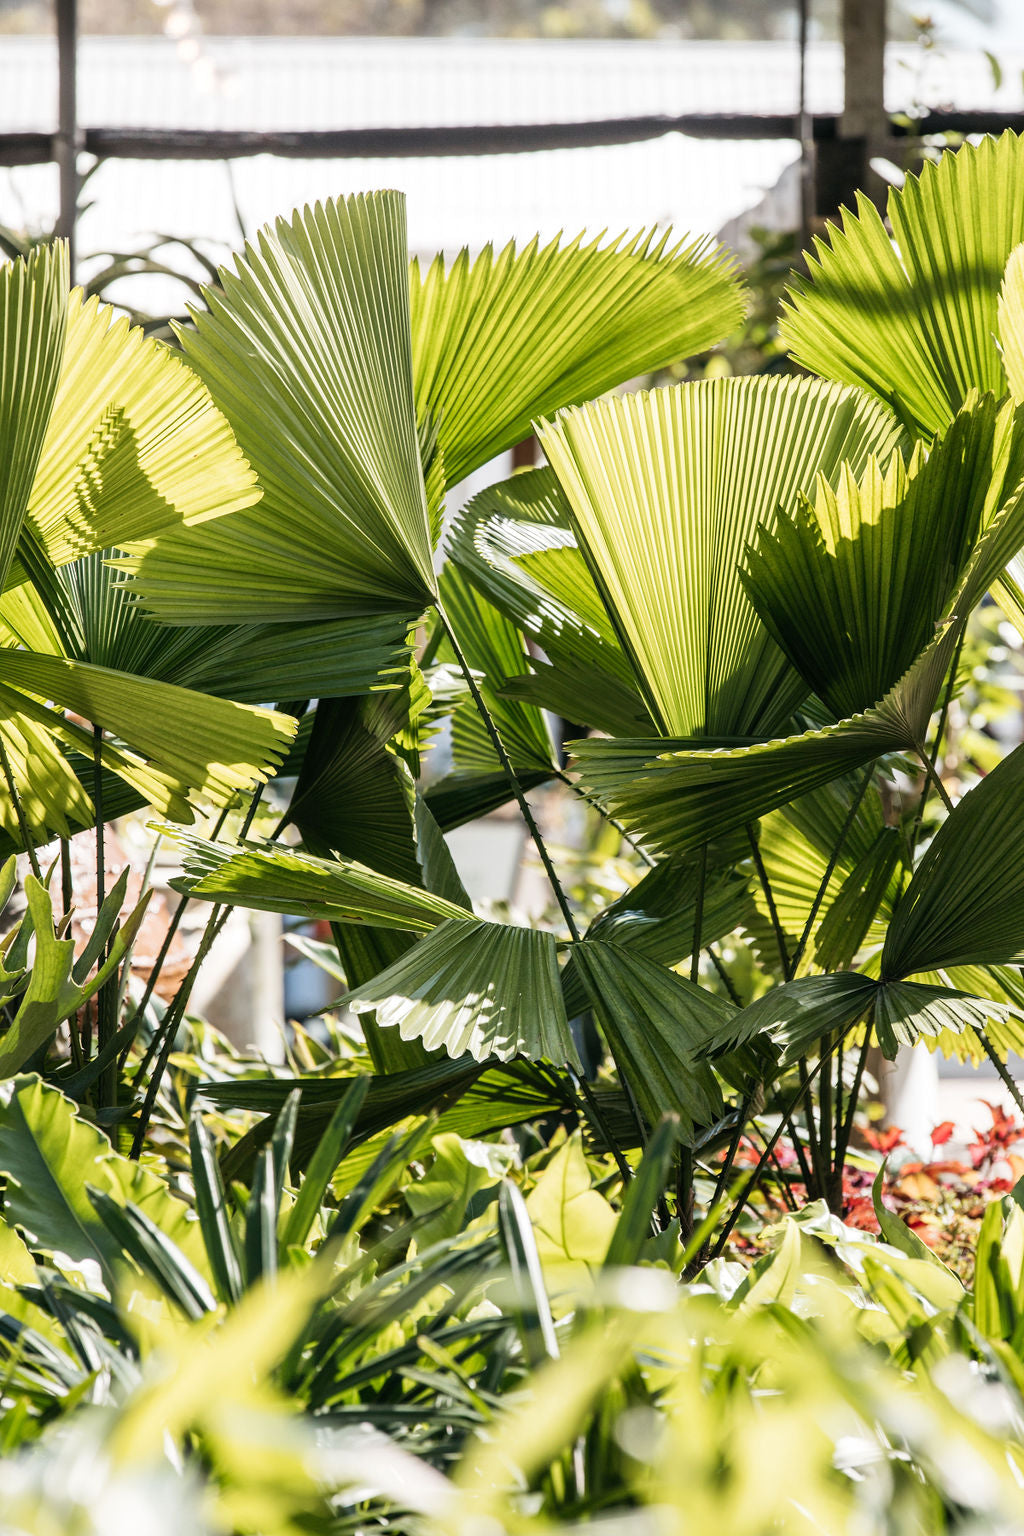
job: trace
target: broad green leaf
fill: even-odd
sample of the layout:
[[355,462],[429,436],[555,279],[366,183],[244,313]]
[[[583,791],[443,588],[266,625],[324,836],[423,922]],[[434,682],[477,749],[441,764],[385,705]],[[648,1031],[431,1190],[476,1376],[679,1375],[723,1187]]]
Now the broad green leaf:
[[[44,886],[29,873],[25,879],[25,893],[35,938],[35,949],[28,986],[8,1030],[0,1038],[0,1078],[13,1076],[51,1037],[58,1025],[80,1009],[117,970],[139,932],[152,892],[148,892],[119,926],[105,956],[90,979],[77,981],[74,940],[56,937],[50,898]],[[123,897],[123,885],[117,891],[118,908]]]
[[1011,252],[1004,271],[997,304],[997,328],[1003,363],[1010,391],[1015,401],[1024,402],[1024,244],[1020,244]]
[[861,394],[807,378],[749,377],[697,383],[601,401],[560,415],[539,429],[542,444],[570,504],[574,531],[653,717],[667,736],[754,736],[776,730],[808,691],[759,619],[739,579],[741,554],[760,523],[772,527],[779,508],[787,514],[820,475],[833,481],[847,460],[859,471],[872,453],[885,458],[898,446],[899,430],[891,415]]
[[512,1148],[479,1141],[469,1141],[451,1133],[443,1133],[432,1137],[434,1157],[421,1178],[405,1190],[405,1200],[415,1216],[428,1218],[416,1233],[417,1247],[421,1250],[440,1240],[458,1235],[465,1227],[467,1208],[474,1194],[498,1184],[516,1156]]
[[996,342],[999,285],[1010,254],[1024,239],[1024,148],[1018,135],[1008,132],[945,154],[889,193],[887,213],[893,231],[891,239],[869,198],[858,194],[856,214],[845,212],[842,229],[830,226],[827,240],[816,239],[807,277],[794,283],[779,330],[797,362],[824,376],[867,389],[889,405],[912,432],[927,436],[942,430],[974,389],[1004,395],[1007,380]]
[[736,1011],[731,1004],[648,959],[612,944],[588,939],[572,948],[570,964],[582,977],[590,1001],[621,1073],[632,1086],[644,1115],[652,1129],[668,1113],[679,1117],[678,1135],[690,1145],[696,1126],[707,1126],[721,1117],[724,1108],[720,1089],[711,1069],[697,1055],[717,1033],[727,1028]]
[[435,594],[430,528],[414,410],[404,197],[386,191],[320,203],[266,228],[206,294],[208,309],[193,313],[194,327],[180,330],[181,348],[228,419],[265,492],[257,507],[130,546],[143,598],[155,615],[179,623],[201,623],[214,612],[222,622],[304,621],[394,610],[414,619]]
[[378,976],[345,998],[346,1006],[358,1013],[373,1012],[380,1027],[397,1027],[403,1038],[420,1038],[428,1049],[443,1046],[452,1058],[468,1053],[480,1062],[494,1055],[505,1062],[516,1055],[579,1067],[578,1056],[567,1023],[559,985],[555,938],[550,932],[475,921],[464,916],[444,922]]
[[548,1165],[527,1198],[526,1207],[533,1226],[541,1259],[548,1264],[580,1262],[598,1264],[604,1262],[616,1228],[615,1213],[606,1199],[593,1187],[594,1181],[583,1152],[580,1137],[577,1133],[570,1137]]
[[928,455],[919,446],[908,470],[896,454],[885,469],[872,458],[859,481],[849,466],[843,467],[836,490],[822,482],[815,497],[777,519],[774,529],[759,528],[755,547],[748,549],[744,584],[760,617],[807,684],[840,719],[875,705],[926,648],[948,606],[980,531],[1017,491],[1024,474],[1024,436],[1018,414],[987,396],[963,409]]
[[997,964],[1024,961],[1024,864],[1016,838],[1006,832],[1015,826],[1024,805],[1024,747],[1018,747],[960,801],[938,831],[918,867],[891,922],[881,957],[882,978],[901,978],[918,972],[965,964]]
[[28,530],[51,562],[60,566],[82,555],[253,505],[261,491],[227,424],[203,384],[175,352],[154,342],[115,311],[75,290],[67,307],[67,338],[58,387],[28,505]]
[[173,827],[160,829],[182,847],[184,875],[175,885],[192,897],[314,919],[424,932],[449,919],[466,919],[468,912],[448,900],[384,876],[352,861],[324,859],[273,844],[244,843],[236,846],[214,843]]
[[701,904],[700,947],[705,947],[750,921],[752,907],[748,877],[733,867],[749,853],[745,839],[724,842],[709,849],[705,866],[700,859],[666,859],[650,870],[637,884],[598,914],[587,931],[587,939],[609,943],[661,964],[674,966],[689,958],[694,945],[698,897]]
[[715,1042],[715,1051],[728,1050],[759,1037],[768,1037],[778,1046],[787,1060],[794,1060],[816,1048],[823,1037],[849,1029],[871,1010],[880,985],[874,979],[855,972],[839,972],[832,974],[803,977],[772,989],[741,1010],[732,1014]]
[[908,981],[887,981],[879,990],[875,1000],[873,1017],[878,1044],[886,1058],[895,1059],[899,1046],[913,1046],[918,1040],[963,1035],[967,1030],[987,1032],[992,1019],[1006,1019],[1013,1011],[1010,1005],[970,996],[947,987],[930,986]]
[[64,1255],[73,1265],[89,1259],[99,1265],[108,1286],[112,1286],[122,1263],[121,1248],[101,1222],[87,1194],[88,1184],[102,1190],[122,1204],[131,1201],[171,1238],[202,1273],[206,1268],[200,1232],[185,1204],[170,1193],[167,1184],[149,1170],[115,1153],[100,1132],[79,1118],[72,1103],[33,1076],[20,1078],[0,1087],[0,1171],[7,1176],[5,1215],[23,1230],[31,1246],[51,1254]]
[[62,242],[49,248],[39,247],[27,257],[0,266],[0,590],[5,583],[23,527],[57,390],[66,337],[68,265],[67,248]]
[[410,288],[417,415],[436,430],[449,486],[529,434],[532,421],[561,407],[598,396],[612,387],[706,349],[736,328],[745,309],[732,258],[707,240],[671,243],[671,233],[652,231],[602,244],[602,236],[586,244],[582,235],[563,245],[560,237],[543,247],[536,238],[520,251],[511,243],[496,256],[489,245],[472,261],[464,249],[449,267],[439,255],[422,276],[417,261],[412,264]]

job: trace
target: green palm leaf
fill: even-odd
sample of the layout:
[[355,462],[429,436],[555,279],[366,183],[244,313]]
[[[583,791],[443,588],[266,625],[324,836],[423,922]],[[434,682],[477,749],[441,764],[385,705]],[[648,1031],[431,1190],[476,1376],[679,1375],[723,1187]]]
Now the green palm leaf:
[[570,968],[579,975],[621,1071],[633,1086],[648,1124],[655,1127],[665,1113],[679,1115],[679,1137],[686,1143],[692,1142],[695,1126],[710,1126],[724,1113],[721,1092],[712,1070],[696,1056],[736,1013],[732,1005],[640,954],[589,938],[571,949]]
[[476,495],[453,520],[448,542],[449,557],[473,586],[509,620],[543,649],[549,663],[533,662],[534,673],[507,678],[502,692],[544,706],[567,718],[617,734],[633,734],[651,726],[650,717],[594,582],[574,541],[568,504],[550,467],[514,476]]
[[945,154],[889,194],[887,212],[893,233],[891,241],[877,211],[867,197],[858,195],[856,214],[845,212],[842,230],[830,226],[827,240],[817,239],[808,277],[794,283],[779,331],[797,361],[821,375],[870,390],[888,405],[913,432],[928,436],[943,429],[973,389],[1004,395],[1007,381],[995,339],[999,284],[1011,252],[1024,240],[1024,144],[1010,132]]
[[410,286],[417,415],[436,430],[449,486],[529,434],[532,421],[561,407],[598,396],[612,387],[706,349],[734,329],[744,313],[744,298],[733,273],[733,259],[705,240],[672,244],[670,234],[651,231],[601,244],[601,237],[586,244],[582,235],[563,246],[559,238],[542,248],[536,238],[520,252],[512,243],[496,256],[489,245],[472,263],[465,249],[448,268],[439,255],[423,275],[413,261]]
[[6,263],[0,270],[0,507],[0,590],[5,582],[23,527],[58,384],[66,334],[68,265],[66,248],[62,243],[49,249],[40,247],[26,259]]
[[241,623],[338,617],[395,610],[414,618],[435,594],[431,539],[414,409],[404,199],[398,193],[378,193],[318,204],[264,230],[206,294],[208,309],[194,314],[195,329],[180,332],[182,349],[229,420],[264,489],[263,501],[251,510],[131,547],[147,607],[169,621],[195,624],[215,612],[224,620]]
[[468,1053],[480,1062],[493,1056],[506,1061],[517,1055],[580,1067],[567,1022],[559,984],[555,937],[545,931],[487,923],[461,917],[443,923],[378,976],[345,998],[345,1004],[357,1013],[372,1012],[380,1027],[397,1027],[404,1039],[420,1039],[428,1049],[442,1047],[454,1058]]
[[760,377],[718,380],[603,401],[564,413],[540,428],[541,441],[570,504],[574,531],[652,714],[667,735],[746,736],[769,733],[783,723],[807,690],[753,610],[739,576],[740,555],[760,522],[771,526],[779,507],[788,512],[819,474],[833,480],[846,460],[861,469],[871,453],[887,457],[898,444],[899,430],[889,413],[858,393],[806,379]]
[[1010,391],[1016,401],[1024,401],[1024,244],[1015,247],[1010,255],[1004,272],[997,305],[997,325],[1003,363]]
[[192,897],[315,919],[424,933],[448,918],[466,919],[468,910],[442,897],[391,878],[349,860],[330,860],[271,844],[245,843],[237,847],[212,842],[175,828],[163,828],[166,835],[182,846],[184,874],[175,886]]
[[840,718],[858,713],[876,703],[925,649],[945,613],[979,533],[997,509],[1015,495],[1024,477],[1024,416],[1008,403],[1000,412],[991,394],[961,412],[928,456],[920,446],[907,470],[897,455],[885,469],[872,459],[859,481],[846,467],[835,490],[822,482],[813,503],[805,500],[771,529],[761,528],[742,579],[760,617],[812,691]]
[[1007,828],[1014,826],[1024,804],[1024,748],[1017,748],[963,798],[940,828],[919,865],[892,920],[881,956],[881,974],[885,979],[959,965],[1018,963],[1024,959],[1024,864],[1016,838],[1007,835]]
[[51,562],[60,565],[98,549],[248,507],[260,498],[260,489],[227,424],[200,380],[173,351],[158,345],[113,310],[74,291],[67,309],[67,336],[59,382],[28,504],[28,528]]

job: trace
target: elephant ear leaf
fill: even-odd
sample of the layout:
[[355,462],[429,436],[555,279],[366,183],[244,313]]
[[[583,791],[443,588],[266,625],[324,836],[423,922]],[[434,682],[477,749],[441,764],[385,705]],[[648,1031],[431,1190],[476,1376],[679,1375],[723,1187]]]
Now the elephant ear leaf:
[[1024,239],[1024,141],[1008,132],[943,155],[889,194],[887,209],[892,239],[870,200],[859,194],[855,213],[845,212],[842,229],[830,226],[827,240],[816,239],[807,278],[796,281],[785,304],[780,334],[798,363],[824,376],[867,389],[887,403],[913,433],[928,436],[942,430],[973,390],[1006,393],[1006,375],[996,342],[999,282],[1011,253]]
[[473,262],[464,249],[449,267],[439,255],[424,274],[413,261],[410,282],[417,417],[435,429],[449,486],[529,434],[533,420],[710,347],[734,329],[744,313],[744,298],[729,256],[706,240],[671,242],[671,234],[651,232],[611,242],[556,239],[542,248],[536,238],[520,251],[512,243],[496,256],[489,245]]

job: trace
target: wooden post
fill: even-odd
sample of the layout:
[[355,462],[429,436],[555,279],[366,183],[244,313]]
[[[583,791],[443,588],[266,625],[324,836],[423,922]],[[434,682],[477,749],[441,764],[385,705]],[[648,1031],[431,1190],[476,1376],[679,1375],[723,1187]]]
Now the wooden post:
[[885,194],[885,183],[869,168],[872,157],[888,153],[889,127],[884,98],[884,62],[887,31],[886,0],[841,0],[841,34],[844,64],[844,102],[836,139],[819,144],[818,213],[824,216],[834,215],[840,206],[853,206],[855,191],[862,190],[881,204]]
[[77,97],[77,0],[56,0],[56,20],[58,59],[58,127],[55,142],[55,156],[59,177],[59,214],[56,233],[68,241],[71,279],[74,283],[75,259],[75,234],[78,188],[77,156],[78,148]]

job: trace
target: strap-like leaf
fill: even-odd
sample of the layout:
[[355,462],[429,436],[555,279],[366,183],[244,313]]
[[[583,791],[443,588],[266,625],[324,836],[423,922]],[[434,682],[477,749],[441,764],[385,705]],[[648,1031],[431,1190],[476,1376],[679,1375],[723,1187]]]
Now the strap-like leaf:
[[0,590],[4,584],[23,526],[57,389],[66,336],[68,267],[66,246],[62,242],[50,248],[39,247],[26,258],[4,264],[0,271]]
[[206,295],[209,309],[194,314],[195,328],[180,331],[181,345],[233,428],[265,491],[259,506],[183,533],[173,532],[150,546],[133,545],[142,592],[150,610],[174,622],[201,622],[214,612],[224,621],[255,622],[322,618],[396,610],[415,617],[435,593],[431,541],[413,400],[404,197],[396,193],[379,193],[316,204],[266,229]]
[[163,828],[164,833],[182,846],[184,875],[176,886],[194,897],[252,908],[331,921],[424,932],[449,918],[466,919],[468,912],[448,900],[384,876],[352,861],[323,859],[272,844],[247,843],[237,846],[217,844],[175,828]]
[[460,918],[443,923],[372,981],[344,999],[355,1012],[373,1012],[380,1027],[398,1026],[403,1038],[420,1038],[428,1048],[444,1047],[453,1058],[468,1053],[481,1062],[491,1056],[505,1061],[516,1055],[579,1066],[579,1059],[568,1027],[559,984],[555,939],[551,933]]
[[653,716],[667,735],[752,736],[777,730],[807,690],[757,616],[740,581],[740,557],[760,522],[771,526],[778,508],[788,513],[819,475],[833,481],[845,461],[861,470],[871,452],[886,458],[897,445],[899,430],[892,416],[863,395],[809,379],[762,377],[715,380],[602,401],[560,415],[540,428],[541,440],[570,504],[574,531]]
[[563,245],[559,238],[542,248],[536,238],[519,252],[512,243],[496,256],[489,245],[472,263],[464,249],[449,268],[439,255],[423,276],[414,260],[410,283],[417,414],[434,428],[444,456],[445,475],[449,486],[529,434],[531,421],[560,407],[596,397],[612,387],[706,349],[735,328],[745,308],[731,258],[705,240],[672,244],[670,234],[651,231],[601,244],[601,236],[585,245],[582,236]]
[[1011,251],[1024,239],[1024,143],[1009,132],[943,155],[889,194],[887,211],[893,233],[891,241],[878,213],[866,196],[858,195],[856,215],[845,212],[842,230],[830,226],[828,240],[816,240],[808,277],[795,283],[780,329],[796,360],[819,374],[867,389],[887,403],[914,433],[929,435],[942,430],[973,389],[1003,395],[1007,381],[996,343],[998,286]]
[[1024,805],[1024,748],[1017,748],[963,798],[940,828],[919,865],[890,924],[881,959],[882,978],[896,978],[960,964],[1005,963],[1024,961],[1024,863],[1017,840],[1006,831],[1016,825]]

